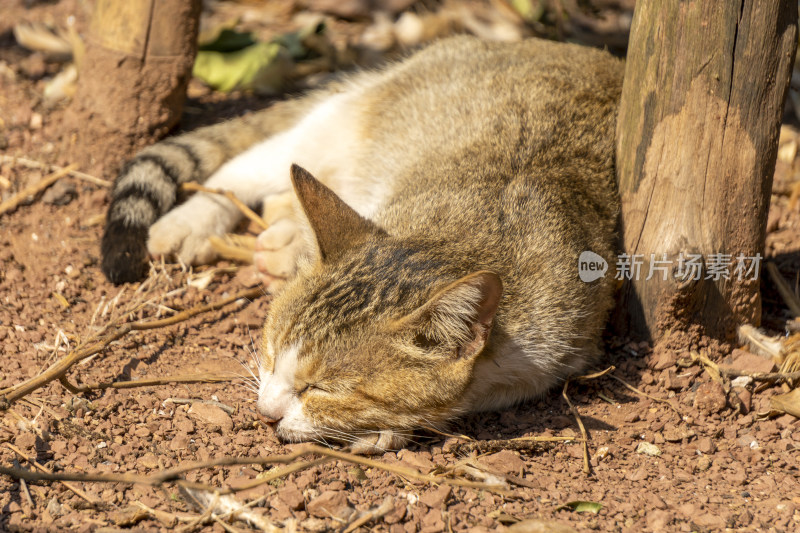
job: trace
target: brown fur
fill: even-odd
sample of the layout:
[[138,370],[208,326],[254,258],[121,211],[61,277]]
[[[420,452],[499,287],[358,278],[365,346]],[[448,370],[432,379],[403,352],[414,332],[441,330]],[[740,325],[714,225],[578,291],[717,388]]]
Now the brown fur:
[[[270,373],[275,356],[294,344],[301,346],[293,385],[306,417],[325,439],[346,433],[363,446],[398,446],[408,432],[423,425],[437,425],[468,411],[500,408],[536,395],[582,367],[598,353],[599,337],[613,300],[610,278],[584,284],[577,275],[578,255],[592,249],[613,264],[616,219],[619,207],[613,169],[615,119],[623,65],[606,53],[577,46],[534,40],[513,44],[485,43],[469,37],[446,40],[381,73],[354,111],[360,118],[363,150],[355,156],[373,179],[388,179],[388,199],[372,222],[365,220],[298,167],[293,172],[295,190],[312,232],[311,257],[272,304],[264,329],[264,368]],[[328,183],[333,190],[342,190],[343,184]],[[287,428],[283,437],[296,438]]]

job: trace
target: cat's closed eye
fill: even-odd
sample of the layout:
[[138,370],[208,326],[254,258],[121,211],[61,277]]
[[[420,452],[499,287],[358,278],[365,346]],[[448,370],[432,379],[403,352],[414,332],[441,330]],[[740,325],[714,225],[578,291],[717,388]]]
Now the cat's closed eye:
[[306,393],[313,392],[329,392],[328,390],[316,383],[306,382],[299,382],[295,387],[295,393],[297,397],[303,397]]

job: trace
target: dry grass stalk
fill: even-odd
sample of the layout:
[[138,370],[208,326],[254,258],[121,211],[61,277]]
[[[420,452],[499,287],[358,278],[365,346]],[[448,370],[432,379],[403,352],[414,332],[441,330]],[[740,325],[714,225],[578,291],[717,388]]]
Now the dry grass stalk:
[[787,342],[786,347],[785,358],[779,369],[779,373],[786,375],[796,373],[800,370],[800,346],[797,346],[795,342],[791,343]]
[[768,382],[774,384],[786,382],[791,383],[796,380],[800,380],[800,371],[796,372],[752,372],[721,367],[712,361],[704,354],[696,352],[689,352],[693,362],[702,364],[707,370],[710,368],[721,376],[729,379],[744,376],[760,382]]
[[608,374],[616,368],[611,366],[602,371],[575,377],[576,378],[567,378],[562,389],[562,396],[565,400],[571,412],[575,418],[583,439],[571,439],[581,441],[583,460],[583,471],[586,475],[590,475],[592,471],[589,458],[589,453],[588,442],[590,438],[581,418],[577,407],[573,405],[567,393],[569,383],[574,380],[583,382],[599,378]]
[[24,189],[11,198],[4,202],[0,203],[0,216],[15,209],[27,198],[31,196],[35,196],[49,187],[59,179],[67,175],[78,167],[75,163],[66,167],[56,171],[44,177],[38,182]]
[[620,378],[612,374],[608,376],[619,382],[624,386],[633,392],[641,396],[649,399],[658,403],[662,403],[668,407],[678,416],[679,420],[684,422],[683,415],[678,408],[675,407],[672,403],[665,399],[653,396],[644,392]]
[[247,218],[259,226],[262,230],[266,230],[268,226],[265,221],[238,198],[235,195],[232,191],[211,188],[192,182],[189,182],[181,184],[181,189],[185,191],[205,192],[206,193],[222,195],[232,202]]
[[190,375],[167,376],[166,377],[115,382],[101,382],[85,385],[76,386],[69,382],[65,376],[61,376],[59,380],[63,386],[73,394],[83,393],[98,390],[105,390],[110,388],[117,389],[125,389],[164,385],[174,383],[213,383],[226,382],[238,379],[239,376],[233,375],[216,376],[208,374],[188,374]]
[[[178,531],[183,531],[201,525],[206,524],[215,519],[226,519],[231,513],[216,517],[211,515],[208,511],[208,507],[204,507],[204,512],[201,516],[172,513],[165,511],[152,508],[139,501],[134,501],[133,505],[139,508],[145,513],[154,517],[162,523],[171,528],[175,526],[168,524],[175,524],[178,522],[190,523],[192,526],[188,528],[179,528]],[[246,509],[266,498],[263,497],[241,506],[242,509]],[[285,532],[285,529],[276,528],[275,531]],[[277,491],[273,491],[270,495],[274,495]],[[205,516],[205,522],[202,521]]]
[[[214,522],[220,524],[227,533],[243,533],[243,532],[226,523],[220,519],[217,515],[212,513],[212,518]],[[276,529],[268,531],[282,531],[276,528]],[[262,528],[258,528],[262,530]]]
[[265,475],[261,475],[257,478],[247,483],[243,483],[236,488],[236,491],[246,491],[271,482],[293,473],[302,471],[331,461],[330,457],[324,457],[320,459],[311,460],[294,463],[284,468],[277,469]]
[[64,418],[56,412],[43,402],[35,398],[25,398],[23,401],[33,408],[39,408],[48,413],[53,419],[57,420],[61,420]]
[[151,508],[139,501],[134,501],[133,505],[137,507],[147,514],[155,518],[167,527],[172,527],[180,521],[187,521],[194,520],[196,517],[190,517],[180,516],[176,514],[161,510]]
[[[28,505],[32,508],[34,507],[34,503],[26,482],[24,480],[20,480],[20,487],[22,491],[26,498]],[[16,459],[12,461],[15,467],[20,467],[19,463]]]
[[507,488],[509,485],[504,475],[502,476],[496,476],[487,472],[483,469],[474,466],[468,462],[459,462],[459,463],[447,469],[447,471],[457,475],[465,475],[473,479],[500,487]]
[[574,381],[587,381],[596,379],[605,376],[617,368],[612,365],[601,371],[593,373],[580,376],[573,378]]
[[420,429],[442,436],[450,438],[453,438],[466,441],[475,441],[471,437],[462,434],[458,435],[448,433],[441,430],[428,425],[423,425]]
[[583,423],[577,408],[572,403],[567,393],[568,386],[571,380],[569,377],[565,382],[562,391],[562,396],[566,401],[570,411],[575,418],[580,430],[582,437],[583,467],[583,472],[587,475],[591,475],[591,466],[589,460],[589,454],[588,445],[589,435]]
[[222,495],[200,491],[189,490],[183,489],[181,493],[185,500],[195,507],[204,510],[203,515],[219,523],[228,531],[236,531],[233,527],[221,520],[231,517],[246,522],[261,531],[277,533],[285,530],[275,526],[263,516],[253,511],[249,507],[242,504],[231,495]]
[[247,264],[253,264],[253,255],[255,248],[255,238],[247,236],[232,234],[228,234],[223,237],[213,236],[208,238],[209,242],[216,253],[224,259],[237,261]]
[[[64,168],[30,159],[26,158],[6,155],[0,155],[0,163],[10,163],[13,165],[19,164],[30,168],[34,168],[52,172],[64,170]],[[102,187],[109,188],[112,186],[112,182],[75,170],[69,170],[68,175]]]
[[394,464],[386,464],[379,461],[346,452],[328,449],[315,445],[309,445],[313,452],[344,461],[386,471],[405,477],[428,483],[440,484],[444,483],[453,486],[477,489],[491,491],[503,495],[511,495],[509,492],[483,483],[476,483],[465,480],[457,479],[452,479],[431,475],[423,474],[417,470]]
[[[207,523],[212,517],[214,507],[215,507],[221,494],[214,492],[212,495],[212,500],[205,505],[203,513],[192,520],[185,526],[176,530],[180,533],[193,530],[195,528],[199,525]],[[184,495],[184,499],[190,502],[190,503],[194,501],[194,495],[190,492],[186,492]],[[201,506],[200,502],[196,502],[198,506]]]
[[394,505],[391,496],[387,496],[381,504],[380,506],[371,510],[367,511],[352,522],[347,527],[342,533],[351,533],[360,527],[371,521],[380,518],[394,510]]

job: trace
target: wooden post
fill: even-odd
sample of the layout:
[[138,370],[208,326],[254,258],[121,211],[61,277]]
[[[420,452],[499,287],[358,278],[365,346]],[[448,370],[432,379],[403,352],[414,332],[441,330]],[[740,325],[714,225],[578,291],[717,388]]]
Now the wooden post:
[[[704,334],[719,340],[731,340],[739,323],[760,324],[759,281],[744,269],[757,265],[749,259],[763,255],[766,223],[781,118],[796,49],[798,8],[794,0],[640,0],[635,7],[617,129],[617,172],[622,201],[622,243],[630,259],[627,266],[641,262],[639,277],[626,275],[615,320],[616,329],[656,341],[669,331],[689,332],[692,339]],[[703,266],[698,277],[693,264]]]
[[87,39],[86,53],[81,64],[77,91],[70,110],[76,130],[75,158],[85,166],[98,166],[108,172],[137,150],[164,135],[180,118],[197,46],[197,38],[201,0],[96,0]]

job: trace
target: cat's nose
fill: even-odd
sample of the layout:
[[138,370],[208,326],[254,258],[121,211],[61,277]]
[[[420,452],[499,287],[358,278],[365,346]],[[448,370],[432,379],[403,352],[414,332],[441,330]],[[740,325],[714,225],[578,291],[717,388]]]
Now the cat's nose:
[[266,405],[266,402],[258,402],[257,406],[257,410],[260,416],[261,420],[270,425],[273,426],[280,422],[283,417],[283,409],[275,409],[273,405]]

